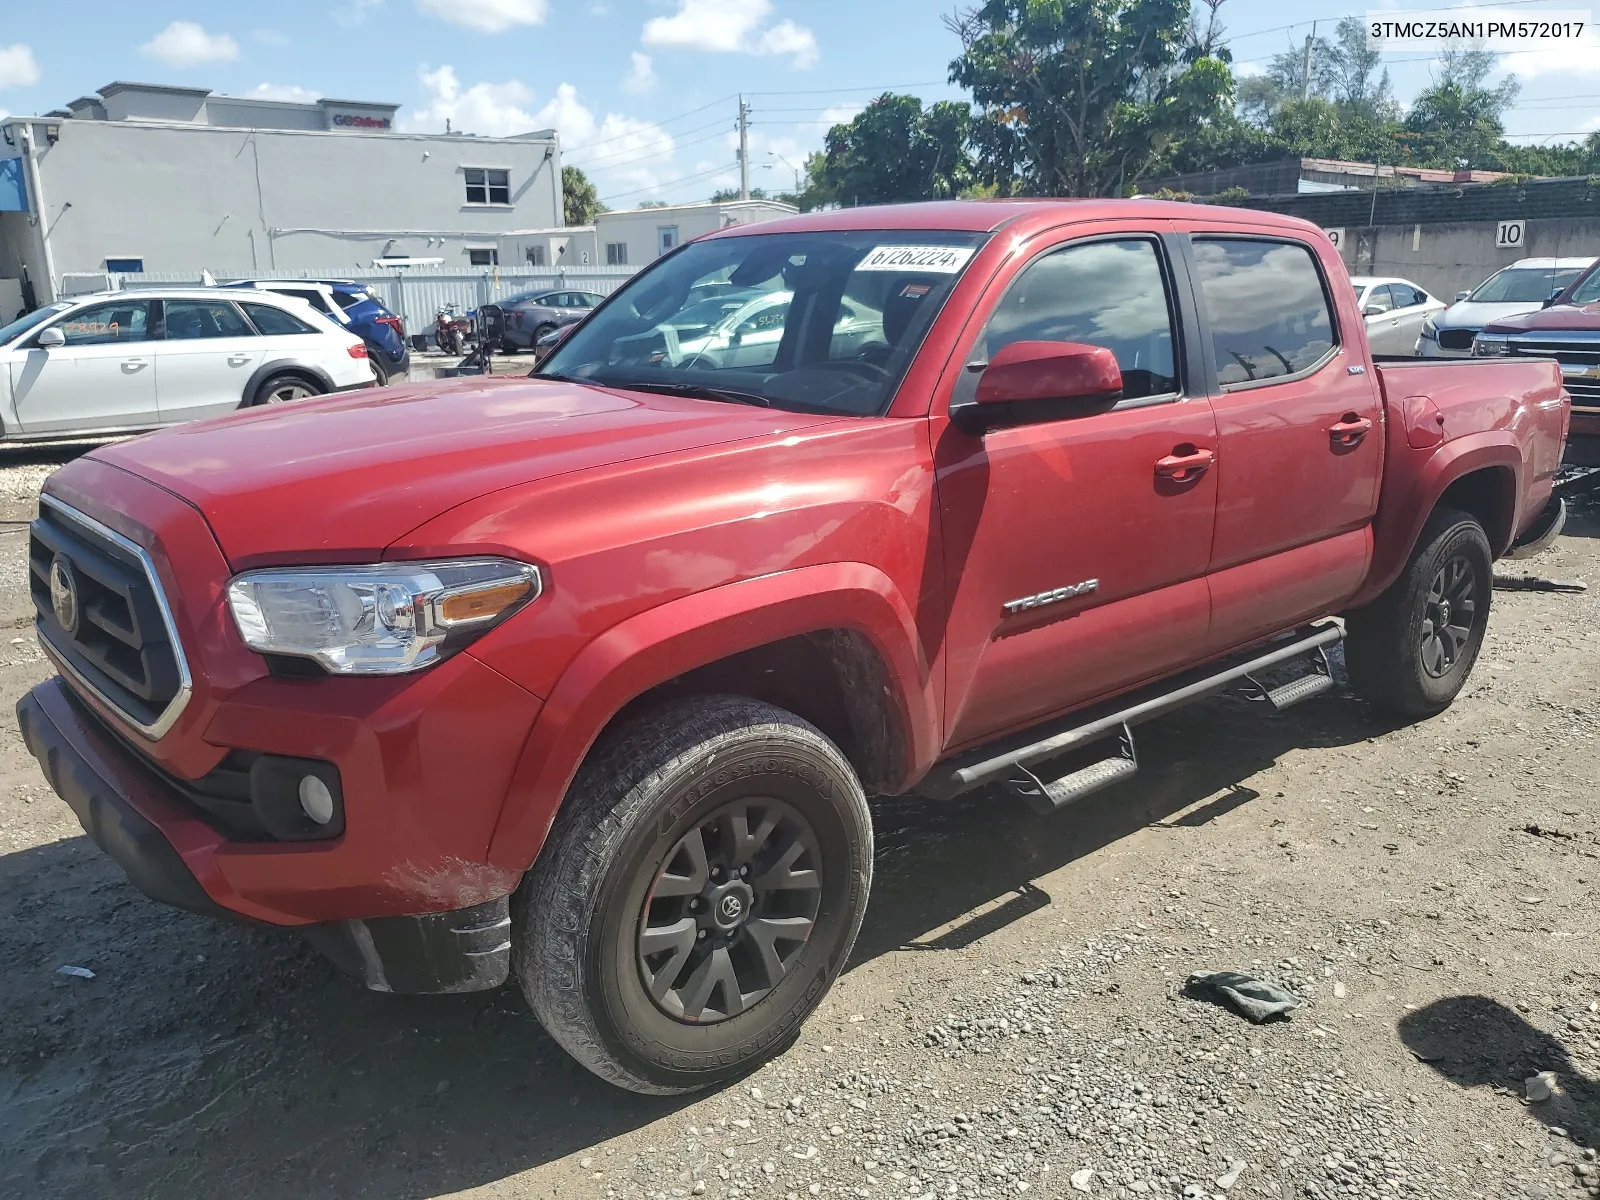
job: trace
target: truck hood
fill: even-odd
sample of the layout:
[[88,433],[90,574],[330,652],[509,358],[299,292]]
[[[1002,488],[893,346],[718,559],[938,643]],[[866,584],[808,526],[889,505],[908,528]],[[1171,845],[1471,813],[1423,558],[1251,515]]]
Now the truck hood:
[[1496,321],[1487,327],[1487,332],[1516,334],[1515,333],[1559,330],[1582,331],[1600,331],[1600,303],[1581,306],[1559,305]]
[[233,567],[315,562],[376,560],[395,540],[454,506],[499,489],[616,463],[742,440],[783,435],[840,418],[510,376],[374,389],[351,395],[254,409],[96,449],[90,456],[148,479],[201,510]]
[[1537,302],[1475,302],[1468,300],[1455,302],[1442,312],[1434,314],[1436,329],[1469,329],[1477,331],[1492,323],[1499,323],[1511,318],[1539,310],[1540,306]]

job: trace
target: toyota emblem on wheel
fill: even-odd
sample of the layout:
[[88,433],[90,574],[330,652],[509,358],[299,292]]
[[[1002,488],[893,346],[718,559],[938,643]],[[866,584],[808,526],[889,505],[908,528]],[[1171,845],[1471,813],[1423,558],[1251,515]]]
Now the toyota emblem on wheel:
[[49,585],[52,611],[62,630],[69,635],[75,635],[79,619],[79,604],[76,580],[70,563],[58,554],[53,560],[50,568]]
[[740,896],[731,893],[724,896],[720,903],[720,914],[724,921],[733,922],[741,916],[743,909],[743,903]]

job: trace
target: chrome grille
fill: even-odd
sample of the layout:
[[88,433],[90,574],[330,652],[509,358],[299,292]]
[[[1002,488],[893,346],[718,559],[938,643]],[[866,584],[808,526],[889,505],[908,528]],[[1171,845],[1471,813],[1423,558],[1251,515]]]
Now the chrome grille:
[[[40,514],[30,528],[29,579],[38,635],[54,661],[74,682],[105,704],[146,737],[159,738],[174,722],[189,698],[191,680],[171,613],[148,554],[132,541],[46,494],[40,498]],[[52,592],[52,574],[59,571],[74,595],[72,629],[63,627]]]
[[1564,364],[1588,366],[1600,364],[1600,333],[1596,333],[1594,341],[1579,342],[1557,341],[1537,341],[1517,339],[1510,342],[1510,347],[1513,354],[1521,356],[1553,358]]

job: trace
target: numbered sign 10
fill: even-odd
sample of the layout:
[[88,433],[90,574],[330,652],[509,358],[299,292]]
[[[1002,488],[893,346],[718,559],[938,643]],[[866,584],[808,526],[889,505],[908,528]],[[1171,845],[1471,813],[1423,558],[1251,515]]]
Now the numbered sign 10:
[[1498,221],[1496,231],[1496,246],[1500,248],[1521,249],[1525,244],[1525,222],[1521,220]]

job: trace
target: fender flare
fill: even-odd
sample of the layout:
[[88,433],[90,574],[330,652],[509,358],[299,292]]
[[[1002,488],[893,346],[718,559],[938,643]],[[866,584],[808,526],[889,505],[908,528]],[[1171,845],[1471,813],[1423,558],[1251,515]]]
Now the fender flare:
[[[1438,446],[1408,481],[1395,489],[1402,477],[1388,475],[1376,519],[1372,565],[1364,585],[1348,606],[1354,608],[1370,603],[1399,578],[1414,549],[1423,528],[1445,491],[1455,482],[1472,473],[1491,467],[1509,471],[1512,476],[1512,504],[1521,505],[1524,467],[1520,448],[1510,431],[1490,430],[1455,438]],[[1512,539],[1520,525],[1522,514],[1514,511],[1509,525]],[[1498,558],[1510,545],[1493,545],[1492,551]]]
[[319,381],[325,393],[336,391],[332,378],[322,369],[302,361],[290,358],[281,358],[266,362],[255,370],[247,380],[241,392],[240,406],[246,406],[264,381],[272,375],[281,372],[291,372],[312,377]]
[[917,633],[913,610],[887,575],[872,565],[851,562],[806,567],[733,583],[672,601],[625,620],[587,644],[561,675],[534,724],[512,778],[488,851],[490,863],[524,871],[536,860],[567,789],[598,735],[624,706],[652,688],[691,669],[780,639],[828,629],[850,629],[866,636],[882,659],[894,689],[899,725],[906,742],[907,785],[931,763],[938,752],[939,730],[931,670]]

